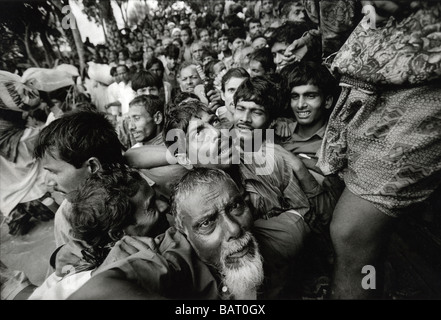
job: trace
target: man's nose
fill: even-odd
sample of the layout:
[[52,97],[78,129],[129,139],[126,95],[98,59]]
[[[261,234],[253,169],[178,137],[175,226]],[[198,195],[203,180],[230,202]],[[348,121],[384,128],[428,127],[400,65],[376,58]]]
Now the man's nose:
[[250,123],[251,121],[251,115],[249,111],[248,110],[246,111],[241,114],[240,121],[246,123]]
[[280,65],[283,60],[283,55],[279,53],[277,53],[275,59],[275,61],[274,61],[276,65]]
[[221,131],[217,128],[213,126],[211,126],[210,129],[210,136],[212,139],[212,141],[214,141],[220,138],[221,136]]
[[49,172],[48,171],[46,178],[46,185],[51,188],[54,188],[57,184],[54,176],[53,173]]
[[237,239],[242,235],[242,228],[239,222],[233,217],[227,214],[224,215],[223,224],[223,230],[225,231],[226,235],[226,239],[227,241]]
[[306,101],[306,99],[302,96],[300,96],[299,99],[298,106],[299,108],[303,108],[307,106]]

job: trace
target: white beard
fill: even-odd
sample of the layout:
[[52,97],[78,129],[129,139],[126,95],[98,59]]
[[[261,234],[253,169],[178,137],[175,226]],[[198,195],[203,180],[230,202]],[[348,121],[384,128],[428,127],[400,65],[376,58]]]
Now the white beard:
[[[230,296],[224,297],[240,300],[253,300],[257,298],[257,289],[262,283],[264,278],[263,267],[263,260],[258,249],[257,243],[254,237],[249,231],[244,236],[233,243],[229,243],[227,247],[222,250],[222,260],[221,272],[223,275],[223,283],[228,289]],[[241,258],[240,258],[240,266],[227,266],[224,259],[229,255],[240,250],[245,246],[252,246],[254,251],[253,253],[249,253]]]

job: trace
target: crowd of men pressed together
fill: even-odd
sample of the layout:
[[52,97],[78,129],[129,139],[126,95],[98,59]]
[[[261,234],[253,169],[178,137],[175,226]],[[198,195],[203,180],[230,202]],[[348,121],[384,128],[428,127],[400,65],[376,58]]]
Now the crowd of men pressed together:
[[[62,84],[48,89],[23,82],[19,75],[1,71],[0,135],[2,175],[0,208],[11,235],[20,236],[30,232],[32,219],[54,220],[55,249],[48,262],[52,272],[42,284],[35,287],[22,273],[2,282],[2,299],[300,299],[304,298],[357,299],[383,298],[383,266],[391,228],[412,204],[423,202],[439,187],[441,179],[441,72],[441,4],[431,1],[259,1],[218,1],[206,11],[166,15],[161,10],[134,29],[114,30],[108,44],[87,47],[89,64],[82,75],[67,67],[43,71],[39,81],[44,82],[44,74],[52,74]],[[376,289],[362,287],[363,266],[376,267]]]

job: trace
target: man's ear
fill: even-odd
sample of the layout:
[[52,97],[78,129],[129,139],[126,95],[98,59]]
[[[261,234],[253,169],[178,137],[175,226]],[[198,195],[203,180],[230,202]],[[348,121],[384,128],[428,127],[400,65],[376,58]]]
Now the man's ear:
[[161,112],[159,111],[158,111],[154,114],[153,118],[156,125],[160,125],[161,124],[163,120],[163,116]]
[[177,153],[175,157],[176,157],[178,164],[179,164],[189,170],[193,169],[193,165],[192,165],[190,160],[187,156],[186,154],[181,154]]
[[120,240],[125,234],[126,233],[122,230],[118,230],[112,229],[108,231],[108,234],[111,240],[116,241]]
[[101,170],[102,168],[102,166],[99,159],[95,157],[91,157],[86,161],[88,169],[88,171],[92,174],[93,174]]
[[332,95],[328,95],[330,96],[326,97],[325,104],[325,109],[330,109],[332,107],[333,101],[334,99]]

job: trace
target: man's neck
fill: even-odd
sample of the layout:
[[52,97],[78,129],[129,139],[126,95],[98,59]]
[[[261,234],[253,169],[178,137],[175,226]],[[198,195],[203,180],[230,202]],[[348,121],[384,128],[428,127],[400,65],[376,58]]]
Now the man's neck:
[[304,138],[308,138],[314,135],[325,123],[325,121],[323,120],[318,121],[318,122],[311,126],[303,126],[299,124],[297,127],[297,131],[296,129],[298,135]]

